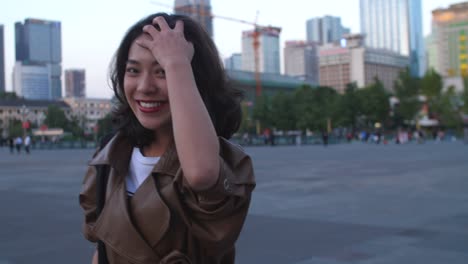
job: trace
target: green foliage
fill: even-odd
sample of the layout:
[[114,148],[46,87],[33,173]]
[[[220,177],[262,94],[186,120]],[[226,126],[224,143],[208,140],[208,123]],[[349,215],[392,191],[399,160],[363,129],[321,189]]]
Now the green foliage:
[[357,127],[357,120],[360,115],[362,111],[361,104],[361,98],[358,94],[358,85],[354,82],[352,83],[348,83],[344,93],[339,99],[339,118],[338,123],[346,127],[350,127],[354,131]]
[[0,92],[0,99],[16,99],[18,98],[15,92]]
[[72,117],[72,118],[67,124],[66,130],[72,133],[72,137],[77,138],[82,138],[84,135],[84,130],[81,124],[83,124],[84,123],[80,121],[78,117]]
[[461,128],[462,122],[461,118],[459,114],[459,107],[456,93],[454,87],[450,87],[450,88],[434,101],[433,110],[435,111],[438,118],[441,122],[441,124],[447,128],[457,129]]
[[468,78],[465,77],[464,80],[464,90],[462,94],[462,100],[463,104],[462,111],[466,114],[468,114]]
[[424,95],[430,100],[433,98],[436,98],[440,96],[442,92],[443,86],[442,76],[437,73],[432,67],[431,69],[427,71],[422,79],[421,84],[421,94]]
[[273,96],[271,104],[272,105],[271,112],[271,119],[273,127],[280,130],[288,130],[295,129],[296,125],[296,116],[294,110],[294,104],[292,95],[287,94],[283,92],[279,92]]
[[65,114],[61,108],[55,105],[49,105],[48,108],[46,118],[44,121],[44,125],[45,124],[50,128],[61,128],[65,130],[69,127],[69,122],[65,115]]
[[253,116],[254,120],[258,120],[261,124],[262,127],[269,127],[272,125],[271,106],[270,100],[268,96],[264,95],[260,96],[262,97],[257,97],[254,105],[253,112]]
[[112,132],[113,130],[112,114],[107,114],[105,117],[99,120],[98,121],[97,126],[98,124],[98,138],[100,138]]
[[304,85],[298,89],[294,95],[294,99],[295,105],[294,110],[297,119],[296,124],[297,128],[302,130],[311,129],[315,128],[315,122],[314,118],[317,114],[316,108],[313,103],[314,103],[314,94],[312,89],[310,86]]
[[16,119],[14,120],[10,120],[9,126],[8,133],[10,137],[14,137],[23,136],[23,132],[22,123],[20,120],[16,120]]
[[263,96],[257,99],[252,111],[253,121],[248,116],[244,116],[245,129],[251,127],[254,119],[260,121],[262,128],[271,127],[280,130],[299,130],[326,130],[329,119],[333,127],[348,127],[354,130],[362,128],[373,128],[375,123],[380,122],[384,127],[393,129],[403,125],[413,125],[417,119],[421,118],[418,114],[421,109],[420,95],[425,95],[428,101],[430,110],[443,126],[456,129],[460,127],[460,111],[462,106],[464,111],[468,114],[468,79],[465,79],[465,89],[461,97],[457,96],[453,89],[443,93],[442,88],[442,77],[433,70],[428,71],[422,79],[410,76],[409,69],[402,71],[395,83],[394,94],[400,102],[394,108],[391,117],[390,93],[386,91],[381,81],[376,78],[372,84],[362,88],[358,87],[356,83],[348,84],[344,94],[339,94],[331,87],[311,87],[305,84],[292,93],[280,92],[271,97]]
[[[421,80],[418,78],[412,77],[408,68],[404,71],[400,72],[399,76],[394,85],[395,95],[398,98],[399,102],[395,109],[395,114],[400,117],[404,120],[410,122],[414,121],[419,110],[421,106],[418,99],[421,84]],[[402,124],[396,124],[399,125],[404,125]]]
[[369,126],[373,126],[376,122],[385,123],[388,118],[390,109],[389,98],[389,94],[385,90],[382,82],[375,78],[374,83],[360,90],[359,93],[362,114],[364,115]]

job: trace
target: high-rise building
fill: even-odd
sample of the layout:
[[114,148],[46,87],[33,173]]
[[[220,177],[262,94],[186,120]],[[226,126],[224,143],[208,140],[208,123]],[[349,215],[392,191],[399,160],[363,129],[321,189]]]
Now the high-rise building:
[[83,69],[70,69],[65,71],[65,97],[71,97],[82,98],[86,97],[86,93],[85,70]]
[[313,18],[306,21],[307,41],[312,42],[317,42],[323,45],[324,44],[338,41],[342,38],[344,34],[350,34],[350,29],[342,26],[340,17],[325,16],[323,17]]
[[241,70],[242,68],[242,57],[241,53],[234,53],[229,57],[224,60],[224,65],[226,70]]
[[301,41],[287,41],[285,44],[284,52],[285,74],[296,77],[310,84],[315,85],[319,84],[319,66],[318,47],[318,43]]
[[399,53],[410,58],[410,71],[413,76],[423,76],[426,70],[425,53],[422,25],[422,13],[421,0],[360,0],[361,31],[366,37],[365,45],[369,47],[385,49]]
[[392,51],[380,49],[370,48],[363,45],[364,36],[360,34],[354,34],[345,36],[345,41],[339,45],[337,44],[329,44],[321,47],[319,56],[320,64],[320,85],[333,87],[340,93],[344,92],[348,83],[356,82],[357,86],[362,88],[374,82],[377,77],[383,84],[386,90],[393,91],[395,81],[398,77],[400,72],[408,66],[409,62],[408,57]]
[[429,35],[425,37],[426,57],[427,65],[427,69],[437,69],[438,65],[437,50],[437,46],[433,34],[429,34]]
[[50,88],[51,77],[51,73],[50,64],[29,64],[26,62],[16,61],[13,71],[13,88],[16,94],[20,97],[24,97],[25,99],[42,100],[49,100],[52,98],[51,95],[52,90]]
[[[20,62],[29,67],[33,65],[42,66],[50,70],[50,75],[49,86],[50,92],[48,98],[35,98],[38,99],[56,99],[62,97],[61,72],[62,72],[61,65],[62,58],[61,45],[61,23],[56,21],[50,21],[35,19],[26,19],[23,23],[19,22],[15,23],[16,57],[16,61]],[[21,85],[16,85],[16,87],[21,87]],[[22,74],[18,74],[17,76],[22,76]]]
[[4,26],[2,25],[0,25],[0,92],[4,92],[6,91],[5,82],[5,68],[4,45]]
[[450,5],[449,8],[443,9],[437,9],[432,11],[432,43],[436,59],[435,62],[432,62],[436,71],[442,75],[447,77],[458,76],[468,76],[468,2],[464,2],[458,4]]
[[213,26],[211,8],[210,0],[175,0],[174,9],[174,14],[181,14],[189,16],[196,21],[200,23],[210,36],[213,37]]
[[255,36],[257,33],[258,47],[258,71],[264,73],[280,73],[280,46],[279,39],[281,28],[274,27],[262,28],[258,32],[252,31],[244,31],[242,34],[242,70],[255,72],[255,51],[254,44]]

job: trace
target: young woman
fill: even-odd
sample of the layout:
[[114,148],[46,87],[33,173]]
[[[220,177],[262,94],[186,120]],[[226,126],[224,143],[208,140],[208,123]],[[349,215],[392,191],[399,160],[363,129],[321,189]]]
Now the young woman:
[[[119,125],[118,132],[91,160],[80,195],[80,204],[85,214],[84,235],[91,242],[102,241],[109,263],[204,263],[234,263],[236,242],[246,217],[255,183],[251,159],[238,147],[226,141],[239,127],[241,116],[239,92],[227,86],[225,76],[217,50],[209,35],[195,22],[188,17],[159,13],[143,19],[130,28],[119,46],[113,65],[111,79],[119,105],[114,113]],[[97,165],[105,165],[111,168],[106,186],[104,207],[98,216],[96,212]],[[93,258],[93,263],[97,263],[97,251]]]

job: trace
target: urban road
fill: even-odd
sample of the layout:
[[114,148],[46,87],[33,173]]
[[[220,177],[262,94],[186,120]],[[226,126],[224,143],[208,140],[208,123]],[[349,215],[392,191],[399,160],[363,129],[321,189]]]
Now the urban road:
[[[328,146],[300,146],[248,147],[244,149],[253,157],[258,185],[255,190],[249,214],[237,245],[237,263],[300,264],[333,264],[356,263],[401,264],[411,263],[438,264],[468,264],[468,146],[458,142],[445,142],[440,144],[374,145],[356,143]],[[78,204],[78,195],[85,168],[93,150],[37,150],[28,155],[10,154],[7,148],[0,148],[0,264],[41,263],[90,263],[93,245],[85,240],[81,233],[82,214]]]

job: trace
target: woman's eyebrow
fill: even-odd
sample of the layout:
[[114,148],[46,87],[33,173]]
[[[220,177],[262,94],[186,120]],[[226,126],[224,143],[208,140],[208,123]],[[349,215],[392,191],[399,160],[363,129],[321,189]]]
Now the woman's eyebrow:
[[[127,64],[140,64],[140,62],[136,60],[130,59],[128,59],[127,62]],[[160,65],[156,60],[152,62],[153,67],[154,66],[156,66]]]

